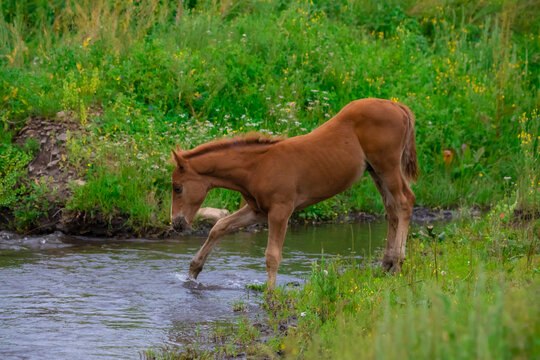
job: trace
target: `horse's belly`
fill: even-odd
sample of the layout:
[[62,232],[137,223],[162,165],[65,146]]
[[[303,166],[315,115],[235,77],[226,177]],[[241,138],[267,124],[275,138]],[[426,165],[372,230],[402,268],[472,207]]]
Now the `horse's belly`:
[[355,183],[363,174],[365,170],[365,165],[363,159],[359,158],[346,164],[339,162],[325,166],[325,164],[315,164],[312,169],[299,178],[297,184],[297,208],[305,207],[327,199],[347,189]]

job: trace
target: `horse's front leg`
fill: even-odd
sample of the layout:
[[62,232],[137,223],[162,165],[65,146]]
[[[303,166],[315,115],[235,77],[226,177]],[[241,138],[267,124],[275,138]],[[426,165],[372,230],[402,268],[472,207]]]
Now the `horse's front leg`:
[[267,290],[272,290],[275,288],[277,273],[282,257],[282,248],[286,233],[288,220],[294,209],[292,204],[279,204],[271,207],[268,216],[269,232],[267,248],[265,253],[268,276],[267,286]]
[[190,266],[189,276],[195,280],[203,267],[207,257],[215,246],[219,238],[234,230],[244,226],[248,226],[264,220],[264,216],[253,211],[248,204],[236,212],[217,221],[211,230],[207,239],[201,248],[192,260]]

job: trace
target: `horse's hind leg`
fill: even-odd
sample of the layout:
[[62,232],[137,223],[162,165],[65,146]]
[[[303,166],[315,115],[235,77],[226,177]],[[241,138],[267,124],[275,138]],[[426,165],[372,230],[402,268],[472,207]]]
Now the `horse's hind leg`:
[[234,230],[244,226],[248,226],[265,220],[265,216],[263,216],[254,212],[248,204],[234,213],[219,220],[216,223],[211,230],[207,239],[201,248],[192,260],[190,264],[190,269],[189,276],[195,279],[201,271],[203,267],[207,257],[215,246],[219,238]]
[[394,273],[401,271],[401,267],[402,263],[405,258],[405,250],[409,225],[415,198],[407,182],[403,177],[400,167],[396,166],[391,170],[384,172],[378,172],[370,169],[370,173],[373,178],[378,189],[381,194],[387,214],[389,224],[385,252],[384,250],[383,266],[386,270]]

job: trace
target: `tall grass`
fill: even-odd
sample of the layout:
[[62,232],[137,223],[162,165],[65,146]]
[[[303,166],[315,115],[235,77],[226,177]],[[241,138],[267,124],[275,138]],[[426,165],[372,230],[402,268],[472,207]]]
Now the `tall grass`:
[[[302,354],[303,358],[348,359],[358,358],[369,359],[394,359],[398,357],[406,359],[483,359],[534,358],[540,354],[536,338],[540,330],[537,324],[539,315],[535,300],[531,298],[532,292],[539,290],[537,283],[533,289],[517,289],[509,286],[504,282],[487,285],[484,272],[480,272],[478,281],[468,284],[461,284],[454,289],[454,293],[445,292],[432,284],[420,286],[413,290],[407,287],[403,290],[383,291],[380,300],[378,318],[372,323],[366,323],[363,315],[336,315],[335,328],[327,328],[312,338],[312,342]],[[299,349],[293,344],[289,350],[295,359]]]
[[[0,115],[5,131],[13,133],[32,115],[54,116],[57,111],[68,110],[86,132],[72,136],[68,160],[87,180],[87,185],[69,200],[70,207],[83,211],[100,211],[109,216],[129,213],[135,227],[145,227],[150,216],[144,205],[157,215],[156,226],[167,226],[169,147],[179,144],[186,149],[219,137],[255,130],[290,136],[306,133],[316,128],[353,99],[368,97],[388,98],[408,104],[417,116],[417,144],[422,175],[414,188],[420,206],[487,206],[502,198],[506,190],[505,176],[515,180],[525,164],[520,152],[520,117],[532,118],[538,103],[538,10],[531,1],[493,1],[477,3],[447,0],[437,2],[379,1],[265,1],[245,0],[232,2],[88,1],[50,1],[2,1],[0,17]],[[370,179],[365,178],[343,195],[303,211],[303,218],[330,218],[340,212],[360,209],[382,213],[382,204]],[[225,190],[211,194],[209,204],[236,209],[241,199]],[[118,197],[102,188],[109,176],[120,182]],[[537,151],[538,124],[530,124],[528,132]],[[118,202],[119,197],[141,209],[131,212]],[[2,138],[2,151],[12,146],[7,138]],[[132,181],[140,184],[136,191],[130,191]],[[453,155],[445,162],[444,150]]]

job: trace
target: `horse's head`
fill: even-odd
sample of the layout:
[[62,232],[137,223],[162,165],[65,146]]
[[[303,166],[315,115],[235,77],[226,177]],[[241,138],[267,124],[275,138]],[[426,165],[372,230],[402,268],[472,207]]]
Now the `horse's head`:
[[174,162],[176,166],[172,173],[172,194],[171,217],[171,223],[174,229],[180,231],[191,227],[191,223],[196,213],[202,204],[208,191],[208,184],[190,165],[188,159],[184,158],[177,146],[177,151],[172,150]]

